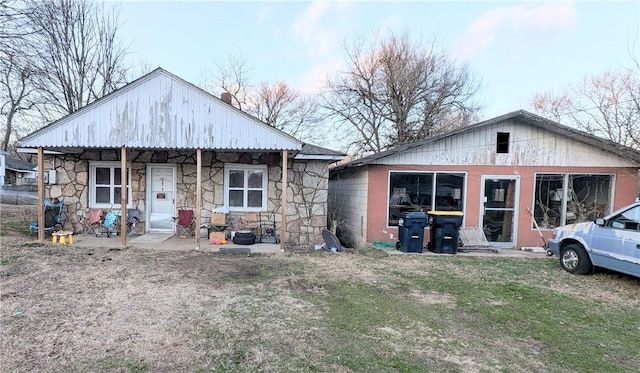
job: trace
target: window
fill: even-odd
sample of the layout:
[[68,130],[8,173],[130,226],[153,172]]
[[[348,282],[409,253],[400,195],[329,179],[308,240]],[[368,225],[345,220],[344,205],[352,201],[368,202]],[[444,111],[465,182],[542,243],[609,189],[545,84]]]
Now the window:
[[[90,207],[103,207],[107,208],[116,207],[120,207],[121,195],[121,162],[96,162],[90,163],[89,198]],[[126,183],[127,187],[126,195],[127,205],[131,201],[130,174],[130,167],[127,170],[127,179]]]
[[225,197],[224,195],[225,204],[230,210],[241,211],[260,211],[266,209],[267,201],[267,185],[268,181],[267,176],[268,174],[266,166],[252,165],[232,165],[225,165],[225,178],[224,182],[225,188]]
[[509,153],[509,140],[510,134],[507,132],[498,132],[497,135],[497,147],[496,152],[499,153]]
[[534,216],[539,226],[544,229],[553,229],[561,225],[594,220],[597,217],[601,217],[610,212],[613,180],[613,175],[569,174],[536,174]]
[[425,212],[433,210],[454,211],[463,211],[465,174],[461,173],[431,172],[390,172],[389,179],[388,226],[396,226],[398,222],[398,217],[401,212],[420,211]]

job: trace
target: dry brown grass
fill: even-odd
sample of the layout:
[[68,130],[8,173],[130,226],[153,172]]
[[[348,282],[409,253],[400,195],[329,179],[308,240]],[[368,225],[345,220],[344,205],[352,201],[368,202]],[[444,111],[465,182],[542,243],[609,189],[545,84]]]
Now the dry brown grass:
[[[413,276],[440,271],[471,277],[483,275],[465,266],[418,256],[389,256],[381,260],[361,255],[324,253],[268,256],[224,255],[192,251],[172,251],[94,248],[90,249],[49,244],[36,244],[18,230],[31,219],[31,211],[4,205],[2,209],[0,287],[0,372],[140,372],[227,371],[320,371],[343,372],[367,370],[349,368],[332,358],[338,340],[328,325],[327,310],[316,298],[326,296],[338,284],[363,284],[384,294],[398,292],[405,285],[396,273]],[[471,330],[451,319],[443,321],[438,330],[424,320],[412,320],[380,327],[368,332],[372,344],[380,346],[380,355],[406,354],[431,362],[432,371],[546,371],[534,353],[523,353],[532,349],[545,350],[536,340],[514,338],[508,335],[489,340],[478,338],[481,331]],[[639,306],[640,292],[632,283],[622,283],[616,288],[598,286],[597,280],[587,278],[585,288],[554,285],[559,292],[595,299],[604,298],[629,306]],[[460,312],[454,296],[441,292],[410,289],[405,297],[423,307],[433,307],[453,313]],[[544,286],[550,285],[541,278],[532,280]],[[460,321],[471,316],[460,313]],[[505,365],[517,360],[518,366]]]

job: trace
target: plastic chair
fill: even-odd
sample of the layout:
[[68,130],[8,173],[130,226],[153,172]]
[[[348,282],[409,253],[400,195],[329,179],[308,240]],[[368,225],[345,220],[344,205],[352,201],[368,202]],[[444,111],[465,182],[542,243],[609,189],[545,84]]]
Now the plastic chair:
[[180,236],[184,236],[188,235],[193,236],[195,233],[195,215],[193,210],[185,209],[178,209],[178,217],[173,219],[177,219],[177,226],[178,232]]
[[87,212],[87,216],[84,221],[85,230],[94,234],[98,237],[100,234],[100,226],[103,220],[103,208],[89,208]]
[[[64,201],[62,200],[57,201],[57,203],[53,203],[48,200],[44,200],[44,228],[45,234],[49,234],[56,230],[61,229],[63,221],[62,216]],[[31,223],[29,227],[31,235],[38,232],[39,227],[37,221],[32,223]]]

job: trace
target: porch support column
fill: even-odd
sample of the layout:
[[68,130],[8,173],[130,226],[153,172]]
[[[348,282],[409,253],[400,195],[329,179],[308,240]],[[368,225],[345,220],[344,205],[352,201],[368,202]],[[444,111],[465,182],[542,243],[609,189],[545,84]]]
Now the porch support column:
[[287,178],[288,162],[288,151],[283,149],[282,154],[282,162],[281,199],[281,230],[280,245],[281,251],[285,251],[286,228],[287,226],[286,220],[287,204],[287,184],[288,176]]
[[44,152],[42,147],[37,147],[37,153],[38,181],[38,205],[37,209],[38,233],[38,241],[43,242],[45,239],[45,232],[44,227],[45,223],[44,214],[44,163],[43,156]]
[[126,230],[127,226],[127,199],[128,195],[127,188],[127,157],[126,146],[123,145],[121,148],[121,202],[120,200],[121,208],[121,214],[120,212],[121,220],[121,225],[120,229],[121,243],[122,248],[125,248],[127,243],[127,234]]
[[196,245],[195,249],[198,250],[200,249],[200,231],[201,221],[202,199],[202,152],[199,147],[196,151],[197,168],[196,191],[196,200],[195,223],[196,221],[195,234],[196,240],[195,245]]

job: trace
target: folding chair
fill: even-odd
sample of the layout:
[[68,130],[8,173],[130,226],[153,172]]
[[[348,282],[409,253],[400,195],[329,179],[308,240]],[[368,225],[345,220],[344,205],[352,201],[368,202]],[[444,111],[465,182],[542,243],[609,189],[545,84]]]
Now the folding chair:
[[173,219],[176,220],[178,235],[181,236],[194,236],[195,232],[195,215],[193,210],[187,209],[178,209],[178,217]]
[[252,232],[258,240],[261,235],[261,225],[258,214],[254,212],[245,213],[242,219],[242,224],[243,230]]
[[83,223],[86,231],[97,236],[101,235],[100,234],[100,227],[103,220],[103,208],[89,208],[87,211],[87,215],[84,220]]
[[[103,221],[101,225],[101,233],[104,232],[106,233],[107,237],[110,237],[113,232],[118,233],[118,217],[119,217],[116,213],[112,211],[108,211],[105,215]],[[98,236],[100,234],[95,234]]]
[[[62,228],[62,222],[63,224],[62,216],[64,201],[60,200],[53,203],[48,200],[44,200],[44,228],[45,234],[51,234],[54,230],[58,230]],[[29,227],[31,235],[38,232],[39,227],[37,221],[32,223],[31,223]]]
[[127,235],[133,235],[137,234],[136,227],[137,224],[140,220],[140,210],[138,209],[127,209]]

